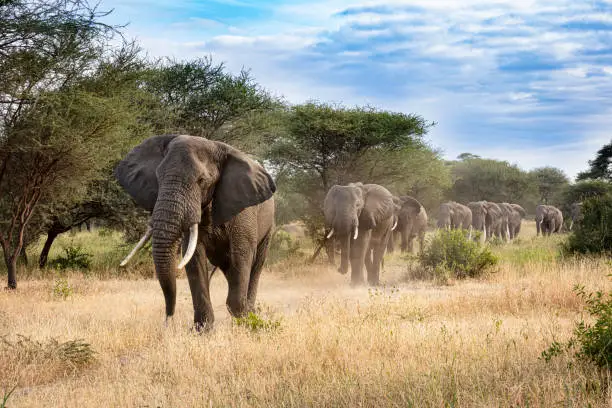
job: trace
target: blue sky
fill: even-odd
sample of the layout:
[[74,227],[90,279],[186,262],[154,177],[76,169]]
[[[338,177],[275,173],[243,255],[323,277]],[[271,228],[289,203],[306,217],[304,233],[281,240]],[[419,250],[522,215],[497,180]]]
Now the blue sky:
[[127,36],[136,38],[151,56],[172,56],[180,59],[209,55],[235,72],[246,66],[264,87],[294,103],[315,99],[354,105],[369,104],[383,109],[418,113],[438,123],[428,136],[432,145],[442,149],[448,159],[464,152],[510,161],[526,169],[547,165],[562,168],[571,177],[587,167],[587,162],[601,146],[612,139],[612,0],[331,0],[259,1],[237,0],[166,0],[155,2],[140,0],[108,0],[102,2],[102,8],[115,8],[111,21],[128,24]]

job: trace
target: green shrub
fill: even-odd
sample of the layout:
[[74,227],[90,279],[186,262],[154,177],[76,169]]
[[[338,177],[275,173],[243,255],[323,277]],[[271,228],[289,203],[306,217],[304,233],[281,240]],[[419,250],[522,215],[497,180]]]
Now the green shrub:
[[73,294],[73,287],[69,283],[66,278],[59,277],[55,280],[53,289],[53,293],[54,297],[63,299],[65,300]]
[[595,319],[593,324],[585,323],[584,319],[577,322],[574,331],[574,335],[567,343],[553,342],[549,348],[542,352],[542,358],[548,361],[553,357],[561,354],[568,350],[577,349],[574,354],[577,358],[593,362],[600,367],[612,369],[612,291],[605,294],[600,291],[592,293],[587,293],[582,286],[577,285],[573,290],[586,302],[586,309],[590,316]]
[[425,268],[432,271],[436,274],[449,274],[457,278],[474,277],[480,276],[489,270],[498,263],[498,259],[490,250],[488,246],[481,247],[478,243],[468,238],[466,231],[460,230],[438,230],[425,249],[419,256],[419,262]]
[[266,261],[268,265],[272,265],[278,262],[288,259],[298,257],[301,255],[300,251],[301,247],[299,242],[293,239],[290,234],[283,230],[279,230],[273,234],[269,245],[268,254]]
[[571,254],[589,254],[612,253],[612,195],[607,195],[590,198],[583,202],[582,211],[582,219],[568,239],[567,243],[563,245],[564,252]]
[[585,292],[584,287],[578,286],[574,289],[580,297],[586,302],[588,312],[596,321],[591,325],[586,323],[582,320],[578,322],[574,332],[577,342],[580,346],[576,356],[595,362],[598,366],[612,368],[612,291],[605,294],[600,291],[589,293]]
[[244,317],[234,319],[235,323],[239,326],[245,327],[253,332],[266,331],[272,331],[278,329],[280,326],[280,320],[270,320],[261,318],[257,313],[250,312]]
[[49,262],[49,265],[53,268],[62,270],[67,269],[79,269],[88,270],[91,266],[92,255],[84,251],[84,249],[80,246],[63,247],[65,255],[56,257]]

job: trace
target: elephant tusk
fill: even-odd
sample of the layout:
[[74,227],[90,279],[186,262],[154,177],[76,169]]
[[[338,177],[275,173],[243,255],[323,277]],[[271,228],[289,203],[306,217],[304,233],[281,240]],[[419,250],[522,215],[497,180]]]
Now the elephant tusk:
[[356,240],[358,237],[358,227],[355,227],[355,231],[353,236],[353,240]]
[[177,268],[182,269],[191,259],[195,252],[198,236],[198,224],[193,224],[190,228],[189,243],[183,259],[179,264]]
[[327,233],[326,239],[328,239],[332,237],[334,233],[334,229],[332,228],[328,234]]
[[394,223],[391,229],[393,232],[396,229],[398,222],[397,218],[396,220],[395,218]]
[[146,232],[130,253],[127,256],[120,264],[120,266],[125,266],[131,258],[135,255],[138,250],[140,250],[151,237],[152,235],[152,228],[148,225]]

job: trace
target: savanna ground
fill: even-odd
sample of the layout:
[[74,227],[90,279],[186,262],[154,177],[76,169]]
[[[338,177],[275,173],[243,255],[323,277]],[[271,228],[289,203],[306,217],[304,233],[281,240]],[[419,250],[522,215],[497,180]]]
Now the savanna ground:
[[[588,289],[610,290],[612,265],[607,259],[576,260],[559,258],[557,247],[563,237],[536,238],[534,222],[526,222],[519,242],[493,248],[502,260],[496,272],[482,279],[443,283],[407,279],[408,263],[398,254],[388,254],[381,289],[349,288],[348,279],[323,263],[308,265],[302,256],[265,268],[259,288],[259,314],[271,327],[255,330],[256,322],[246,326],[234,323],[225,309],[226,283],[220,272],[213,277],[212,295],[216,316],[216,329],[204,336],[191,332],[192,306],[187,281],[183,276],[178,283],[177,313],[168,327],[164,326],[163,297],[146,251],[125,272],[115,267],[128,249],[119,247],[120,236],[84,232],[58,240],[53,256],[60,253],[63,245],[81,244],[94,255],[93,274],[45,272],[20,270],[19,290],[0,293],[0,335],[4,335],[4,344],[0,344],[0,395],[16,386],[6,405],[12,407],[73,407],[98,406],[178,407],[195,406],[340,406],[581,407],[611,406],[610,378],[592,366],[563,355],[546,362],[539,356],[554,340],[567,341],[577,320],[583,317],[583,304],[573,291],[574,284],[583,284]],[[85,344],[61,344],[78,338],[89,344],[95,353],[93,361],[77,357],[89,355]]]

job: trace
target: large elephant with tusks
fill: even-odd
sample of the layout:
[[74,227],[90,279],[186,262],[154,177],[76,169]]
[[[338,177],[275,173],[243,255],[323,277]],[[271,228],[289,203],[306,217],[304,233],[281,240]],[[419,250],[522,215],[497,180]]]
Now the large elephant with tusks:
[[392,194],[385,188],[379,185],[373,184],[352,183],[345,186],[337,185],[332,186],[328,192],[324,201],[324,211],[326,227],[328,231],[327,239],[333,238],[340,242],[341,256],[340,273],[347,274],[350,262],[351,272],[351,284],[356,285],[364,283],[363,266],[365,265],[367,273],[367,280],[370,285],[379,285],[380,268],[395,219],[394,214],[395,206]]
[[536,215],[535,219],[536,223],[537,235],[549,235],[552,233],[560,233],[563,225],[563,214],[559,209],[551,205],[541,205],[536,206]]
[[[155,268],[165,299],[167,317],[174,315],[176,299],[176,270],[185,267],[193,301],[195,326],[198,330],[211,328],[214,316],[210,298],[206,258],[223,272],[228,283],[227,307],[233,316],[242,316],[254,307],[260,274],[266,255],[270,236],[274,223],[274,207],[273,194],[276,188],[271,177],[262,166],[240,151],[224,143],[186,135],[160,135],[147,139],[133,149],[116,167],[115,174],[120,184],[139,205],[152,213],[149,228],[143,238],[122,265],[151,237]],[[178,263],[177,255],[181,241],[183,242],[183,259]]]

